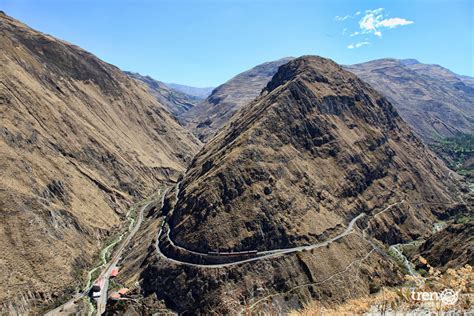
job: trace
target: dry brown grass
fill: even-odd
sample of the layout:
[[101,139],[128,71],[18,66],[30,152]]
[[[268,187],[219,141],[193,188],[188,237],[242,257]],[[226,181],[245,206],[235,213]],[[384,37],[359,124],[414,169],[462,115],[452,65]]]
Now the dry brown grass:
[[[324,306],[321,302],[315,301],[308,304],[302,309],[291,313],[292,316],[339,315],[360,315],[370,311],[375,311],[383,315],[386,311],[408,312],[417,309],[427,308],[435,312],[450,310],[467,310],[472,308],[474,302],[473,298],[474,288],[474,269],[469,265],[456,269],[449,269],[443,272],[429,265],[423,257],[418,258],[429,267],[428,277],[416,277],[406,276],[407,282],[406,286],[398,288],[384,288],[376,294],[347,301],[347,302],[337,306]],[[419,284],[415,291],[424,292],[440,292],[445,289],[449,288],[460,292],[459,301],[454,305],[444,305],[439,302],[425,302],[415,301],[411,299],[411,287]]]

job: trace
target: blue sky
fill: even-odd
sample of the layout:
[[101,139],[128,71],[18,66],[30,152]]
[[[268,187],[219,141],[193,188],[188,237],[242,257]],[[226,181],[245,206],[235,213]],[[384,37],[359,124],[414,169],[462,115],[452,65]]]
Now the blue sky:
[[314,1],[291,0],[285,1],[271,0],[172,0],[166,1],[118,0],[0,0],[0,9],[34,28],[78,45],[122,69],[139,72],[166,82],[173,82],[201,87],[221,84],[233,76],[260,63],[284,57],[311,54],[324,56],[343,64],[349,64],[387,57],[404,58],[416,58],[422,62],[439,64],[460,74],[474,76],[473,1],[451,0],[356,1],[352,0]]

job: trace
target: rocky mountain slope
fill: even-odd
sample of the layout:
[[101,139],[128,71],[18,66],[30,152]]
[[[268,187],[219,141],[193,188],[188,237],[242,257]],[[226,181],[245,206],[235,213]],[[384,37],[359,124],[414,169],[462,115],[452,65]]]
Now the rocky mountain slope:
[[178,173],[183,172],[199,145],[199,141],[181,127],[142,85],[131,79],[117,68],[102,61],[78,47],[34,30],[0,12],[0,215],[0,308],[3,313],[37,313],[42,307],[68,295],[83,283],[85,270],[98,260],[98,251],[106,240],[110,241],[116,231],[122,227],[130,203],[153,192],[160,183],[175,179]]
[[251,101],[260,94],[261,91],[276,72],[278,67],[288,62],[292,58],[283,58],[278,60],[259,65],[234,77],[225,83],[213,90],[211,95],[206,98],[206,100],[181,116],[180,120],[184,121],[189,129],[202,140],[209,140],[214,134],[218,130],[225,124],[238,109]]
[[[171,212],[169,237],[174,243],[163,241],[164,248],[149,247],[141,277],[143,294],[147,299],[154,296],[176,312],[228,313],[257,311],[265,305],[280,312],[300,306],[302,302],[314,299],[323,300],[327,303],[344,300],[375,291],[381,286],[400,282],[401,275],[385,253],[388,245],[408,241],[430,235],[433,223],[439,215],[457,208],[457,187],[444,164],[427,149],[400,117],[389,101],[357,77],[330,60],[306,55],[291,61],[280,68],[258,98],[239,111],[220,133],[208,142],[195,158],[178,187],[179,191],[173,190],[164,212]],[[209,260],[219,258],[229,263],[240,256],[223,257],[212,253],[244,251],[257,252],[311,245],[326,245],[312,249],[255,261],[227,266],[205,267]],[[348,235],[341,234],[348,229],[353,229]],[[205,266],[192,266],[193,261]]]
[[160,81],[154,79],[148,76],[144,76],[137,73],[129,72],[125,72],[130,76],[135,79],[140,81],[147,85],[151,94],[163,105],[167,108],[169,112],[173,114],[175,117],[179,117],[183,113],[188,111],[202,101],[204,99],[195,96],[189,95],[180,91],[173,89],[169,87],[164,83]]
[[208,97],[212,92],[214,89],[214,87],[203,87],[205,88],[188,86],[174,83],[164,83],[170,88],[183,93],[200,99],[204,99]]
[[471,213],[471,217],[467,223],[454,223],[450,224],[445,228],[432,236],[420,246],[419,253],[428,260],[432,266],[444,268],[460,268],[467,264],[474,265],[474,220]]
[[431,142],[440,137],[451,137],[461,133],[474,135],[474,81],[458,75],[441,66],[424,64],[412,59],[401,60],[393,59],[381,59],[345,67],[350,71],[354,73],[377,89],[392,102],[404,120],[411,125],[415,132],[427,142]]

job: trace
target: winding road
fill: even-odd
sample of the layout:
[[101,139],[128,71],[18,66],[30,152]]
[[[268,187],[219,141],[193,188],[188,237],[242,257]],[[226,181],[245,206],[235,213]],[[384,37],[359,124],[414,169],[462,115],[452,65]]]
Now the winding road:
[[[193,255],[199,256],[200,258],[215,257],[214,255],[195,251],[176,245],[170,237],[170,227],[167,219],[172,215],[174,209],[170,212],[164,218],[159,230],[155,246],[157,254],[161,257],[171,262],[178,264],[202,268],[221,268],[272,258],[281,256],[287,254],[303,251],[307,251],[327,246],[336,241],[352,233],[354,226],[358,220],[367,215],[366,213],[361,213],[350,221],[346,229],[340,234],[325,241],[316,244],[287,248],[283,248],[264,251],[259,251],[253,258],[239,259],[232,262],[216,264],[194,263],[176,259],[168,256],[163,253],[160,248],[160,241],[162,238],[163,232],[166,228],[166,235],[164,239],[168,240],[171,246],[175,248]],[[404,199],[400,202],[394,203],[388,206],[373,216],[374,217],[379,215],[387,211],[391,208],[399,204],[404,202]],[[176,183],[176,201],[178,200],[179,188],[180,183]],[[163,194],[162,201],[162,205],[163,207],[165,193]]]

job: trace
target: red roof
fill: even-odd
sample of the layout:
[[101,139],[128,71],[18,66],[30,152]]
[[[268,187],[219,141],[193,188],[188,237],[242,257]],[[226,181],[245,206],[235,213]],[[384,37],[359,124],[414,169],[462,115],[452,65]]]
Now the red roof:
[[111,277],[116,277],[118,274],[119,270],[118,268],[114,268],[111,272],[111,276],[110,274]]
[[116,300],[120,299],[120,294],[116,293],[118,292],[113,292],[110,296],[110,298]]
[[130,290],[128,288],[122,288],[117,292],[121,295],[127,294],[126,293]]

